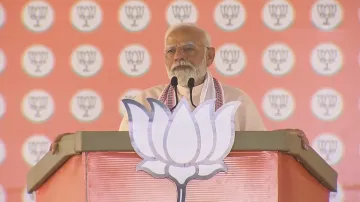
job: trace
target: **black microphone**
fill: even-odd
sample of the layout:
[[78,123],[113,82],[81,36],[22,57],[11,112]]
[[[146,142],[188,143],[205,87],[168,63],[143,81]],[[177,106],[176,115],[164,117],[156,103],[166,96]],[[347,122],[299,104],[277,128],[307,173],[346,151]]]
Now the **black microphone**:
[[194,105],[195,109],[196,107],[193,102],[192,97],[192,92],[194,85],[195,87],[195,82],[194,78],[190,78],[188,81],[188,84],[187,84],[190,91],[190,100],[193,107]]
[[171,85],[174,89],[175,90],[176,102],[175,106],[172,108],[171,107],[171,111],[173,111],[174,107],[175,109],[178,104],[178,97],[177,90],[178,80],[176,76],[173,76],[171,80]]

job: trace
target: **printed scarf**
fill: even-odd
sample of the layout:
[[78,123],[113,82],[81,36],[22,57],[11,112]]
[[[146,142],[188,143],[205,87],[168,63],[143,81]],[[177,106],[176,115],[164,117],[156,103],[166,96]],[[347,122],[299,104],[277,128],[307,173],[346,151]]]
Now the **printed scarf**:
[[[200,103],[204,102],[205,100],[212,99],[216,98],[215,106],[215,110],[218,110],[224,103],[224,95],[222,86],[220,82],[211,75],[209,71],[208,70],[202,89],[200,97]],[[169,84],[163,91],[160,95],[159,100],[163,103],[168,106],[169,110],[170,109],[174,107],[176,103],[175,99],[175,92],[174,87]]]

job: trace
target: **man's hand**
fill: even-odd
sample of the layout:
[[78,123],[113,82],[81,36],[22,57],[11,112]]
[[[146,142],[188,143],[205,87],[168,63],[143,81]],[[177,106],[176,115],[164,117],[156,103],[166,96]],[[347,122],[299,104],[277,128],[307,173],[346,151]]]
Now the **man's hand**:
[[65,137],[63,136],[74,134],[72,133],[65,133],[58,135],[50,146],[50,150],[52,154],[55,154],[57,152],[58,148],[58,144],[62,137]]
[[280,129],[275,131],[284,131],[291,134],[296,135],[300,137],[302,141],[302,145],[305,150],[308,150],[310,146],[309,141],[306,136],[304,132],[302,130],[298,129]]

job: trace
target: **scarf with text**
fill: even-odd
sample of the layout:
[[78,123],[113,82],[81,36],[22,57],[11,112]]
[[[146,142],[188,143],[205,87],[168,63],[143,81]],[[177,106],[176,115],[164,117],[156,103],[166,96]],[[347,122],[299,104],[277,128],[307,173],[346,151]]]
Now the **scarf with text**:
[[[215,110],[218,110],[224,103],[224,94],[223,89],[221,84],[217,79],[213,78],[209,71],[208,70],[202,89],[200,97],[200,103],[204,102],[205,100],[212,99],[216,98],[215,106]],[[175,106],[176,102],[174,86],[168,85],[163,91],[160,95],[159,100],[166,105],[170,109]]]

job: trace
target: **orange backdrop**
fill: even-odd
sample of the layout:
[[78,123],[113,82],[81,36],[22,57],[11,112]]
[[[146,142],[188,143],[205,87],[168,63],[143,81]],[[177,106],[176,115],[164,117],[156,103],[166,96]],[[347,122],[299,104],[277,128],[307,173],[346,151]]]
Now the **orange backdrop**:
[[360,5],[358,0],[337,1],[333,0],[240,0],[153,1],[95,0],[78,1],[68,0],[29,1],[21,0],[0,0],[0,192],[0,202],[35,201],[35,197],[24,193],[27,172],[45,153],[56,134],[84,130],[118,130],[123,110],[120,99],[124,97],[132,97],[146,88],[168,82],[163,60],[164,34],[169,25],[181,22],[191,22],[199,24],[211,34],[213,46],[218,50],[214,63],[210,68],[211,73],[222,82],[240,88],[249,94],[257,105],[269,129],[286,128],[301,128],[306,132],[313,146],[324,159],[339,172],[339,192],[332,195],[331,201],[360,202],[360,139],[358,127],[360,123],[359,102],[360,70],[359,66],[360,28],[358,9]]

